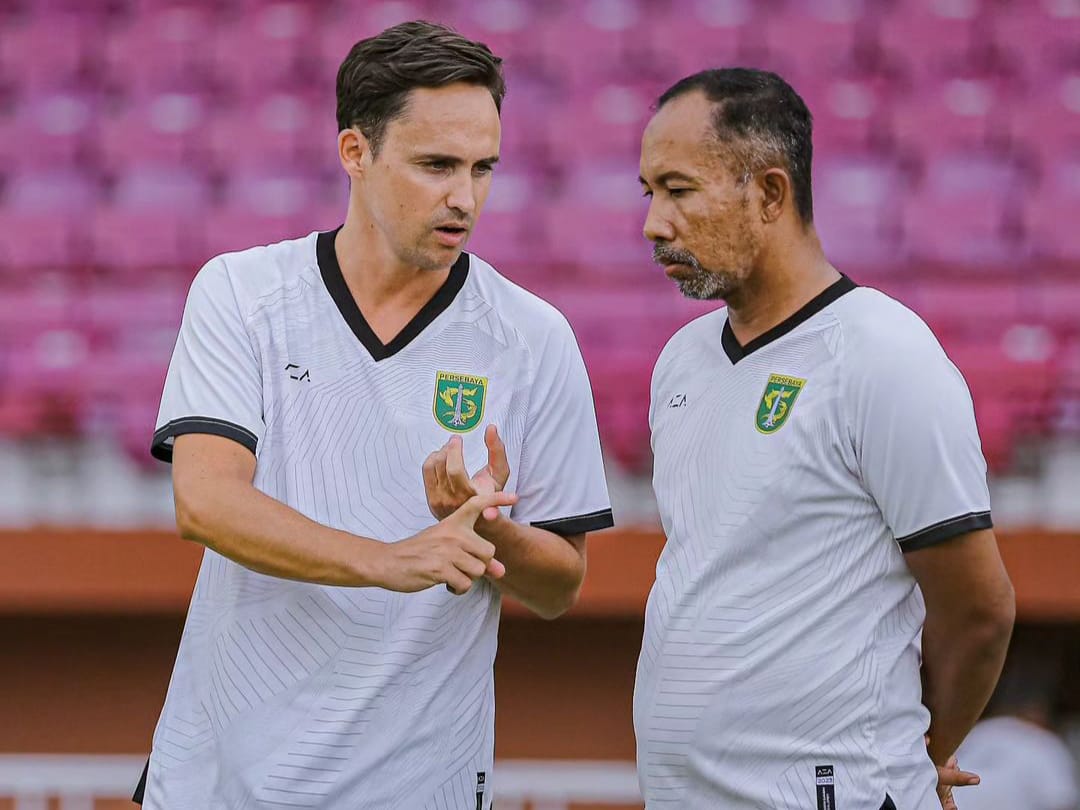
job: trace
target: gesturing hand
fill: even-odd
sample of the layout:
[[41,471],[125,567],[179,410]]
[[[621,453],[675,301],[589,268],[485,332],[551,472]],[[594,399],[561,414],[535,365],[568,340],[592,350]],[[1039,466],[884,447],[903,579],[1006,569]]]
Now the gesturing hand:
[[495,546],[475,532],[474,527],[483,510],[512,505],[518,500],[514,493],[494,492],[471,497],[455,511],[437,524],[405,540],[386,546],[386,558],[379,584],[388,589],[401,592],[415,592],[443,582],[452,593],[459,595],[466,593],[474,581],[487,575],[496,580],[505,574],[505,567],[494,558]]
[[[488,452],[488,463],[470,477],[465,467],[461,437],[452,436],[445,445],[428,456],[423,465],[423,475],[429,509],[435,518],[441,520],[451,514],[469,499],[478,494],[483,495],[501,491],[505,486],[510,474],[505,448],[495,425],[489,425],[485,432],[485,442]],[[484,520],[494,520],[498,515],[498,507],[493,506],[483,509]]]
[[945,766],[937,768],[938,774],[938,796],[942,803],[943,810],[958,810],[952,791],[954,787],[970,786],[979,784],[981,778],[973,773],[960,770],[955,754],[950,757]]

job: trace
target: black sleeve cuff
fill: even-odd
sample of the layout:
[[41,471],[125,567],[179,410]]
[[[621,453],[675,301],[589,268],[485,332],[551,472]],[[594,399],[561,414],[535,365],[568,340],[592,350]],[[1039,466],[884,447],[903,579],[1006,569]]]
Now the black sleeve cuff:
[[172,421],[155,431],[150,452],[153,457],[164,462],[171,463],[173,454],[173,444],[171,440],[180,435],[194,433],[217,435],[231,439],[241,444],[254,454],[257,446],[258,437],[248,429],[227,421],[208,417],[185,417]]
[[897,538],[897,542],[904,553],[917,550],[941,543],[958,535],[993,527],[990,511],[969,513],[944,520],[901,538]]
[[531,526],[565,536],[601,530],[613,527],[614,523],[612,509],[607,509],[576,516],[535,522],[531,522]]

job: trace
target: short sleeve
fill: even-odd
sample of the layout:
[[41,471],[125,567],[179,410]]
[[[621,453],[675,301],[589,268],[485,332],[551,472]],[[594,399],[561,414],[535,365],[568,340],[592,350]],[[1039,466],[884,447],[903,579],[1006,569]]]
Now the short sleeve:
[[591,388],[583,360],[569,324],[561,316],[559,326],[552,330],[543,346],[533,347],[538,369],[532,385],[516,488],[519,500],[510,513],[515,520],[564,535],[601,530],[614,525],[605,477]]
[[233,439],[254,453],[264,432],[260,365],[243,321],[223,260],[218,257],[204,266],[193,282],[187,301],[177,341],[168,370],[151,448],[152,456],[171,463],[175,437],[189,433],[213,434]]
[[968,532],[992,527],[986,472],[971,396],[959,370],[952,364],[927,326],[911,313],[909,318],[897,324],[889,346],[873,350],[866,346],[849,347],[850,384],[849,397],[853,404],[851,430],[863,483],[876,502],[903,552],[920,549]]

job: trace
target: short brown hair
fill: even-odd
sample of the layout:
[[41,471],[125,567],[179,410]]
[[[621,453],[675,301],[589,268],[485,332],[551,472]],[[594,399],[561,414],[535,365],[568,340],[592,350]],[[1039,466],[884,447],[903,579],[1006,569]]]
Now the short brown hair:
[[356,126],[369,141],[373,155],[377,155],[388,124],[403,113],[410,91],[422,87],[435,88],[458,82],[464,82],[488,88],[499,111],[506,91],[501,65],[502,61],[486,45],[468,39],[444,25],[419,20],[398,24],[373,37],[357,42],[339,67],[336,83],[337,101],[337,120],[339,131]]

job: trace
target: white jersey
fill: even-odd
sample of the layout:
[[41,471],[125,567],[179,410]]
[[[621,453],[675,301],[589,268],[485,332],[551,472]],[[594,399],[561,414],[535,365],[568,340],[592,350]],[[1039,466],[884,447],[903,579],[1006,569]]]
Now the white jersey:
[[985,467],[967,386],[926,325],[912,312],[878,291],[857,287],[845,276],[782,324],[740,347],[721,308],[686,325],[665,347],[654,371],[650,417],[655,458],[654,483],[667,541],[648,603],[634,702],[640,782],[649,808],[752,810],[879,810],[941,810],[935,795],[936,773],[922,741],[930,717],[921,702],[920,635],[926,611],[902,553],[991,525]]
[[[506,489],[520,496],[511,518],[566,535],[609,527],[612,522],[589,383],[573,333],[558,310],[505,279],[477,257],[463,254],[436,295],[389,345],[380,343],[354,302],[337,263],[334,231],[222,256],[209,261],[193,283],[165,386],[152,452],[169,461],[175,436],[194,432],[229,436],[256,454],[255,487],[323,525],[388,542],[406,538],[436,523],[427,507],[421,464],[453,434],[462,435],[468,470],[485,465],[484,425],[498,425],[512,470]],[[460,810],[491,806],[494,710],[493,676],[500,602],[499,591],[483,579],[461,597],[440,586],[410,595],[374,588],[328,587],[260,575],[209,550],[205,552],[150,759],[143,805],[151,810],[284,808]]]

